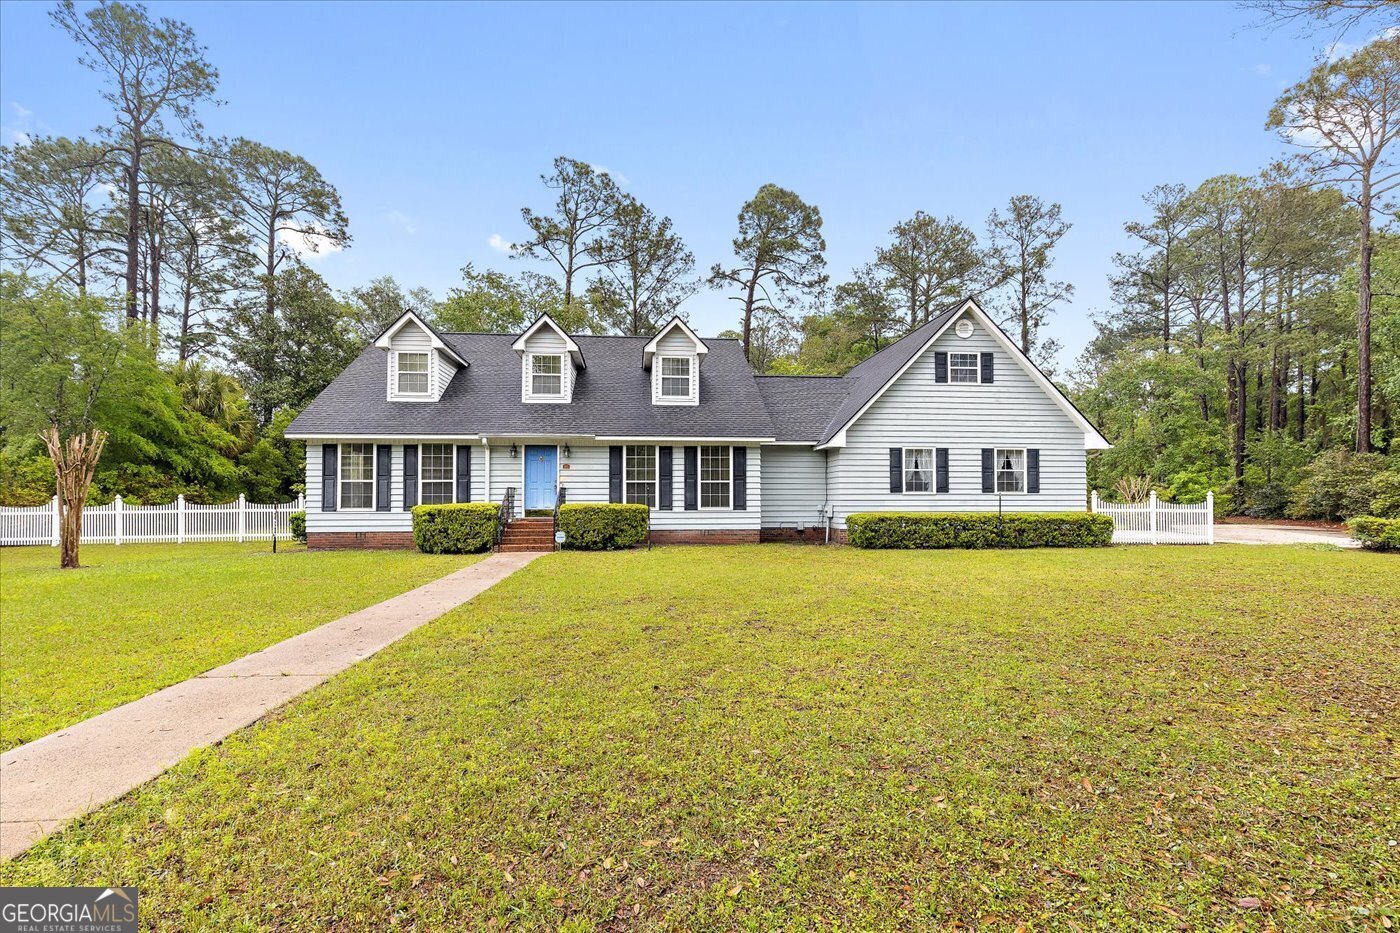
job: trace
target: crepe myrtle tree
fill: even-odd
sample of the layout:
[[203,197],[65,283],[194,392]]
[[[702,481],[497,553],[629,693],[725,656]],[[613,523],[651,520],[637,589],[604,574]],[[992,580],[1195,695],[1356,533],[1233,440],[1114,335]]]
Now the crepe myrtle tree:
[[83,507],[108,435],[97,423],[101,402],[111,397],[130,397],[141,392],[142,375],[157,372],[145,326],[120,326],[121,310],[98,298],[68,294],[53,285],[39,285],[22,276],[0,272],[0,325],[5,337],[0,343],[0,368],[6,375],[0,382],[0,421],[13,438],[32,433],[39,435],[54,466],[59,513],[60,567],[78,568]]

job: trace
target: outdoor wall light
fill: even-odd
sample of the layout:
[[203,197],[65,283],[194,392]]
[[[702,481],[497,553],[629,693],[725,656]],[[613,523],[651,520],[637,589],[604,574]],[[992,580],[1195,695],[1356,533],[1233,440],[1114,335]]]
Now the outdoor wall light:
[[562,451],[563,457],[568,460],[571,456],[571,450],[569,444],[565,443],[563,446]]
[[516,443],[512,443],[510,449],[510,457],[515,460],[518,456],[518,447]]

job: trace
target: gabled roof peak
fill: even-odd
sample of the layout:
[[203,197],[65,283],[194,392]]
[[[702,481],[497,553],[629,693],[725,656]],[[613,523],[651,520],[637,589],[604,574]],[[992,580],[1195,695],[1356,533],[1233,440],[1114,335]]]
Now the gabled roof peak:
[[546,313],[540,315],[514,342],[511,347],[515,352],[522,354],[526,351],[526,344],[530,337],[542,328],[546,327],[552,330],[562,338],[569,353],[576,365],[580,368],[584,368],[585,364],[582,352],[575,340],[556,322]]
[[679,328],[693,344],[697,356],[703,356],[709,352],[709,348],[701,338],[677,315],[664,324],[643,348],[643,368],[650,366],[661,340],[673,330]]
[[391,348],[394,336],[405,326],[412,323],[428,334],[433,348],[443,353],[463,367],[468,366],[468,361],[451,348],[441,334],[414,311],[410,310],[405,312],[385,329],[373,342],[373,346],[387,350]]

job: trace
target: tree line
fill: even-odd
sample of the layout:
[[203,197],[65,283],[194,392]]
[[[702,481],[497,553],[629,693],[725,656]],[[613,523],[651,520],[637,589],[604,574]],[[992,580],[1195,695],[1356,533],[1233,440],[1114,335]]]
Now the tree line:
[[[132,3],[106,2],[81,9],[65,0],[51,14],[96,78],[110,117],[91,138],[37,137],[0,149],[0,302],[7,346],[0,395],[0,498],[9,503],[47,498],[55,487],[54,462],[92,476],[82,495],[164,501],[180,491],[197,498],[286,496],[300,487],[303,450],[280,436],[283,428],[383,327],[410,308],[445,330],[512,332],[546,312],[577,333],[649,334],[704,288],[735,301],[735,336],[758,372],[838,374],[925,323],[950,300],[977,296],[1030,358],[1052,373],[1061,347],[1046,328],[1075,290],[1052,274],[1056,247],[1071,227],[1060,204],[1022,193],[990,213],[979,231],[956,218],[916,209],[865,262],[832,284],[819,206],[778,185],[765,184],[739,209],[731,256],[702,271],[673,224],[586,161],[560,156],[542,177],[543,204],[521,208],[522,235],[510,254],[543,266],[514,273],[465,265],[458,284],[441,297],[383,276],[362,287],[336,292],[302,257],[351,246],[349,223],[336,188],[309,160],[260,141],[206,134],[200,114],[218,106],[219,73],[189,27]],[[1134,248],[1113,258],[1112,305],[1096,316],[1097,333],[1064,384],[1117,446],[1091,463],[1091,479],[1104,492],[1129,476],[1181,497],[1217,487],[1234,510],[1302,514],[1299,489],[1320,454],[1350,448],[1360,457],[1391,450],[1396,418],[1395,237],[1388,228],[1397,178],[1389,146],[1397,132],[1398,38],[1388,32],[1347,57],[1323,62],[1282,95],[1265,120],[1294,154],[1252,177],[1224,174],[1196,185],[1162,184],[1147,194],[1141,215],[1123,227]],[[1328,22],[1339,7],[1302,1],[1258,6],[1277,19]]]

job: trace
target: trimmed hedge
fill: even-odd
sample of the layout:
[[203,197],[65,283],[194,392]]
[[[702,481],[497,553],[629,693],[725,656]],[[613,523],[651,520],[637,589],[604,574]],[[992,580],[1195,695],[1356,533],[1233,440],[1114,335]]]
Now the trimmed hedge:
[[643,504],[593,503],[577,503],[560,506],[558,530],[565,533],[564,549],[581,550],[610,550],[631,547],[646,541],[649,525],[649,508]]
[[484,552],[492,547],[498,522],[498,504],[482,502],[416,506],[411,509],[414,543],[421,552],[432,554],[458,554]]
[[306,512],[303,510],[293,511],[289,516],[289,527],[291,535],[295,540],[303,544],[307,542],[306,527]]
[[1366,516],[1350,519],[1347,524],[1351,537],[1361,543],[1362,547],[1369,549],[1387,551],[1395,550],[1400,552],[1400,517],[1391,519]]
[[847,518],[848,541],[856,547],[875,549],[1083,547],[1106,546],[1111,543],[1114,527],[1112,519],[1103,515],[1076,512],[1056,513],[873,513],[854,513]]

